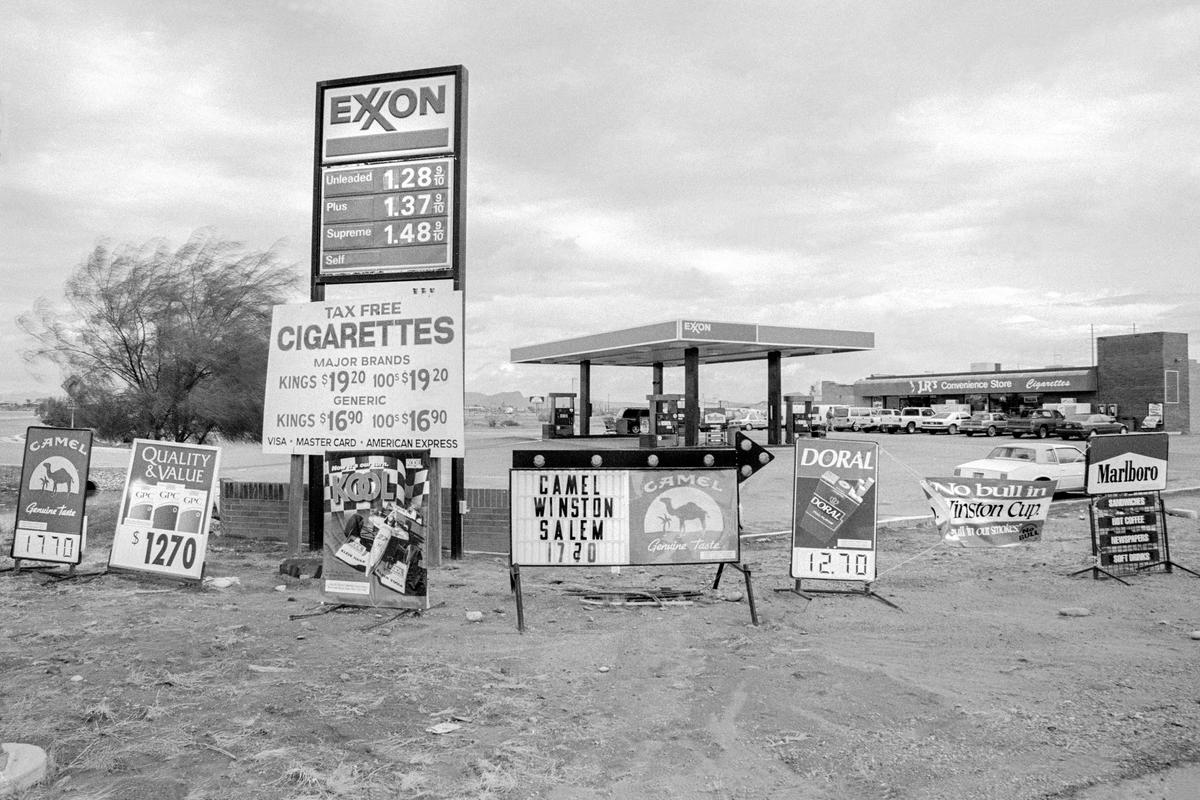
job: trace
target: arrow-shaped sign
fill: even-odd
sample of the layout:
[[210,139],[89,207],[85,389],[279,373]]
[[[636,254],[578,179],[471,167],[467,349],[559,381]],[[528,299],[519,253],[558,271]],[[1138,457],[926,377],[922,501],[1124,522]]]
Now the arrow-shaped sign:
[[771,462],[775,458],[771,453],[748,436],[738,432],[736,436],[735,444],[738,475],[739,484],[747,479]]

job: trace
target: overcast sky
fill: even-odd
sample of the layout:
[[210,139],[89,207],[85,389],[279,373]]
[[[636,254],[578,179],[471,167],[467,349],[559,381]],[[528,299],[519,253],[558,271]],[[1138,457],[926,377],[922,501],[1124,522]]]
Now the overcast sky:
[[[7,355],[0,393],[57,391],[60,377],[50,369],[31,374],[16,355],[28,345],[14,320],[40,296],[61,297],[62,283],[100,239],[140,243],[160,236],[177,245],[202,226],[257,249],[275,245],[308,276],[316,83],[322,80],[460,64],[469,71],[467,193],[467,390],[570,391],[576,368],[510,365],[510,348],[677,318],[872,331],[874,351],[784,360],[784,392],[804,391],[822,380],[852,381],[874,373],[961,372],[977,361],[1017,368],[1091,364],[1093,336],[1164,330],[1200,336],[1200,4],[1164,2],[501,2],[98,0],[82,2],[7,0],[0,32],[0,346]],[[701,396],[753,400],[765,396],[765,362],[703,369]],[[592,380],[596,399],[639,399],[649,390],[649,369],[596,368]],[[667,391],[682,391],[682,370],[667,370]]]

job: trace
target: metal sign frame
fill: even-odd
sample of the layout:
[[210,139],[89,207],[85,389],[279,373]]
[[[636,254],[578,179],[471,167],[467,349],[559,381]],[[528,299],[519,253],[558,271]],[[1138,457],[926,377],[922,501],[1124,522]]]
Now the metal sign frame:
[[[525,623],[521,567],[655,566],[713,565],[719,567],[713,587],[718,586],[725,564],[743,572],[753,625],[758,625],[750,569],[741,563],[740,518],[740,483],[772,460],[771,454],[748,437],[739,434],[735,447],[598,450],[514,450],[510,475],[510,584],[516,601],[518,630],[524,633]],[[530,485],[545,484],[547,491],[540,508],[532,497],[534,513],[544,525],[548,554],[545,562],[533,558],[524,538],[518,543],[519,530],[531,529],[521,502],[528,496],[514,491],[519,479]],[[720,512],[722,523],[716,542],[727,541],[732,530],[733,549],[711,549],[712,557],[704,557],[705,548],[718,546],[711,541],[693,546],[681,542],[693,535],[698,543],[708,531],[703,520],[704,513]],[[646,524],[634,525],[639,512],[645,522],[658,507],[675,512],[677,532],[664,520],[662,542]],[[604,539],[605,521],[620,530],[624,524],[624,542]],[[568,527],[557,563],[551,555],[564,519]],[[685,501],[678,509],[661,499],[674,491]],[[647,552],[666,553],[655,557],[643,556],[639,547],[644,544]],[[637,558],[633,549],[635,530],[640,540]],[[553,513],[554,498],[561,499],[560,514]],[[642,476],[642,487],[632,487],[634,476]],[[699,532],[685,522],[700,519]],[[712,493],[733,493],[717,501]]]

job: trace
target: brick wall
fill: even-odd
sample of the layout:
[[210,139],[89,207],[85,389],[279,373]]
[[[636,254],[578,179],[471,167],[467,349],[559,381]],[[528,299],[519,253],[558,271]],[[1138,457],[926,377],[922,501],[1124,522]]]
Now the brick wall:
[[[474,489],[466,488],[465,497],[468,512],[463,519],[463,548],[465,552],[497,553],[507,555],[509,551],[510,502],[508,489]],[[441,518],[443,549],[448,552],[450,545],[450,488],[442,488]]]
[[[1148,413],[1148,403],[1164,403],[1164,429],[1191,433],[1191,421],[1188,346],[1187,333],[1151,332],[1097,338],[1098,387],[1097,402],[1118,403],[1118,417],[1131,417],[1138,422]],[[1165,380],[1169,373],[1178,392],[1169,397],[1165,393]]]
[[[284,483],[246,482],[222,480],[220,486],[221,529],[223,533],[247,538],[288,540],[288,509],[290,497],[290,486]],[[304,525],[307,532],[308,519],[307,500],[303,508]],[[307,534],[302,539],[307,542]]]
[[[287,540],[289,485],[281,483],[259,483],[221,480],[221,525],[223,533],[249,538]],[[465,492],[468,511],[463,521],[464,552],[507,554],[509,549],[509,493],[507,489],[469,489]],[[441,492],[441,512],[440,517],[443,551],[448,553],[450,546],[450,489],[444,487]],[[307,501],[304,510],[305,532],[308,524]]]

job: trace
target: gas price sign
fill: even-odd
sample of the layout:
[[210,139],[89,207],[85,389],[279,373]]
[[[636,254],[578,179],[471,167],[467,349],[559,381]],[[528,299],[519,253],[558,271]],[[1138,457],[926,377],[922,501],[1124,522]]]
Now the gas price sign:
[[822,443],[799,440],[795,452],[795,478],[791,577],[798,578],[872,582],[876,578],[877,443],[842,440],[826,440]]
[[384,163],[365,167],[330,167],[322,170],[322,183],[319,269],[322,275],[402,273],[408,271],[450,270],[451,266],[453,203],[453,160],[449,158]]
[[35,427],[27,428],[12,547],[10,551],[11,558],[74,564],[81,564],[85,535],[85,515],[86,490],[93,432],[87,430]]
[[263,453],[320,455],[329,450],[429,450],[434,458],[464,456],[462,292],[451,290],[449,281],[419,286],[404,283],[372,284],[373,294],[357,293],[350,299],[334,302],[281,305],[274,308],[268,367],[263,433]]

